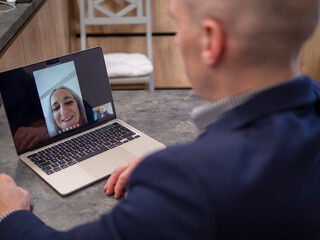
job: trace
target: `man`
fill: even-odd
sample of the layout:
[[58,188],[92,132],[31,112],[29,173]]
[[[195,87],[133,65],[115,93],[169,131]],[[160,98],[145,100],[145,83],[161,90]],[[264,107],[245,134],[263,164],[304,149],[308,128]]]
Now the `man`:
[[171,0],[171,11],[179,29],[175,40],[182,53],[187,73],[197,94],[212,103],[195,111],[195,122],[203,132],[197,140],[185,145],[168,148],[141,161],[135,160],[119,169],[108,181],[106,187],[107,194],[115,193],[117,198],[130,174],[127,197],[107,215],[103,215],[99,221],[76,228],[67,232],[59,232],[46,226],[29,211],[30,196],[26,191],[17,187],[12,179],[4,174],[0,178],[0,216],[7,215],[0,224],[0,239],[225,239],[320,239],[320,148],[320,85],[305,76],[300,76],[297,67],[297,55],[302,44],[313,32],[317,23],[319,4],[317,0],[239,0],[235,1],[215,0]]
[[102,105],[99,110],[99,114],[98,118],[101,119],[105,116],[105,113],[104,108]]

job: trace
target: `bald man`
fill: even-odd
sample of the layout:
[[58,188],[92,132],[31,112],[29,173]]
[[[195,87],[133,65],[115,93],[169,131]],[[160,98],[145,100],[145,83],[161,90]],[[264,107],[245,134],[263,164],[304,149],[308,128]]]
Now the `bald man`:
[[318,0],[239,0],[235,1],[217,0],[172,0],[170,12],[179,26],[175,41],[182,53],[187,74],[196,93],[209,103],[193,111],[193,117],[202,134],[194,141],[180,146],[170,147],[141,161],[136,159],[129,164],[118,169],[108,181],[105,188],[107,193],[118,197],[129,175],[128,194],[109,214],[102,215],[100,220],[65,232],[59,232],[47,226],[29,211],[30,196],[26,191],[18,187],[10,176],[0,175],[0,239],[197,239],[320,239],[320,85],[306,76],[299,74],[297,57],[302,44],[313,32],[317,24],[319,4]]

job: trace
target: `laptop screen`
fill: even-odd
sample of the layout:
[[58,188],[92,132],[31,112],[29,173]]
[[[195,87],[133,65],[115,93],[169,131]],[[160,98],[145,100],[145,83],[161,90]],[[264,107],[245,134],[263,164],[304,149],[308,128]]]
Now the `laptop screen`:
[[16,148],[19,154],[70,136],[115,118],[115,111],[103,55],[101,48],[95,48],[68,55],[0,73],[0,88],[3,101]]

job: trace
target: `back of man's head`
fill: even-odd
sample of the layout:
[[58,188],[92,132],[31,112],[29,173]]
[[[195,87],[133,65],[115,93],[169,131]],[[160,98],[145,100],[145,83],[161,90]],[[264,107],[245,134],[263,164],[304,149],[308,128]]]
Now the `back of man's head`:
[[247,64],[266,65],[270,64],[275,65],[284,63],[293,57],[297,57],[299,51],[303,43],[313,32],[318,22],[319,6],[319,0],[239,0],[235,1],[225,0],[184,0],[189,11],[193,19],[198,23],[207,18],[211,18],[217,20],[223,27],[226,32],[227,36],[232,38],[236,43],[238,50]]

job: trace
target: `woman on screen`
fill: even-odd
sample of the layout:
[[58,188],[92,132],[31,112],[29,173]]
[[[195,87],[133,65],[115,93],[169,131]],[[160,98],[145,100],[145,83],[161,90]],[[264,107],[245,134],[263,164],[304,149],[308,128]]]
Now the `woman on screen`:
[[53,90],[51,94],[49,99],[50,103],[50,109],[48,119],[48,128],[50,136],[54,136],[58,134],[83,125],[87,123],[87,119],[82,99],[73,91],[66,87],[60,87],[60,88]]

